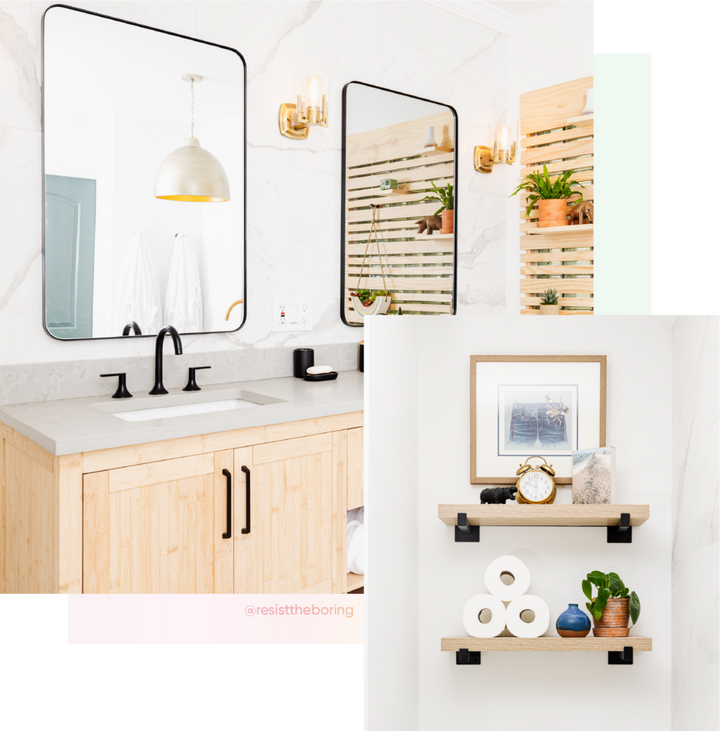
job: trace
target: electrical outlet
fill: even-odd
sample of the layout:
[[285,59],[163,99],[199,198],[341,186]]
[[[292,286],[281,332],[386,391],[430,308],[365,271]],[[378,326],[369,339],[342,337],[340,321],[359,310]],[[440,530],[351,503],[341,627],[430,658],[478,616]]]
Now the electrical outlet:
[[273,298],[273,315],[272,319],[273,325],[273,332],[295,332],[312,330],[312,301],[308,298]]

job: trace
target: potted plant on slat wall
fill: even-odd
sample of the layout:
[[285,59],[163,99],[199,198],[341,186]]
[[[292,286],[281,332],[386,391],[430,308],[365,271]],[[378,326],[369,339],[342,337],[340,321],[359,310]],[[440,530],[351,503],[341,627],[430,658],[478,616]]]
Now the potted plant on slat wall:
[[438,188],[433,181],[431,183],[435,192],[433,195],[425,196],[422,200],[438,201],[443,205],[433,214],[436,216],[441,215],[442,223],[442,227],[439,232],[442,234],[450,234],[454,232],[454,187],[449,182],[445,188]]
[[576,204],[583,200],[582,192],[571,189],[575,186],[583,187],[579,181],[569,181],[570,177],[574,174],[574,170],[569,170],[557,177],[552,181],[548,172],[547,166],[543,164],[543,172],[532,172],[522,179],[516,189],[510,196],[511,197],[523,190],[528,192],[526,212],[526,219],[529,215],[537,202],[538,208],[537,228],[568,225],[568,200],[575,195],[579,195],[579,198],[572,202]]

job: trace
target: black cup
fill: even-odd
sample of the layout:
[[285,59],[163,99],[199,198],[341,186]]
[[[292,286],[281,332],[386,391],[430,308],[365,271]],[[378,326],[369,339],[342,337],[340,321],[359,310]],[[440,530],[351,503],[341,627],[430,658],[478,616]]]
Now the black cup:
[[364,341],[359,343],[358,350],[358,368],[360,372],[364,372]]
[[299,348],[294,350],[293,359],[294,373],[294,377],[303,379],[308,368],[314,366],[314,350],[310,348]]

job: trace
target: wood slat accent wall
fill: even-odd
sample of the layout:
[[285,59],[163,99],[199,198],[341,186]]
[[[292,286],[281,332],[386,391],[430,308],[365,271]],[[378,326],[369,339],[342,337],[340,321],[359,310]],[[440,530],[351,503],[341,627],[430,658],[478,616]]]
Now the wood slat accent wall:
[[[583,78],[521,95],[521,176],[540,170],[545,163],[552,178],[569,169],[576,170],[571,179],[581,182],[584,200],[594,201],[594,128],[592,118],[578,120],[586,102],[586,91],[593,87],[593,76]],[[538,315],[540,293],[549,288],[555,288],[560,295],[561,315],[593,314],[593,273],[594,257],[593,230],[591,226],[571,226],[542,233],[537,227],[537,205],[526,218],[526,192],[520,196],[521,236],[521,315]]]
[[[344,255],[344,310],[347,323],[363,323],[353,310],[349,294],[356,289],[372,221],[371,204],[384,206],[379,210],[378,236],[387,286],[393,296],[392,311],[402,308],[404,314],[452,314],[454,286],[454,238],[436,236],[416,240],[418,220],[435,212],[440,204],[421,200],[432,190],[431,180],[439,187],[455,183],[455,117],[449,111],[355,135],[348,135],[346,141]],[[376,246],[372,243],[359,288],[374,290],[384,289]],[[388,177],[396,179],[402,188],[397,192],[387,193],[380,191],[381,180]],[[437,150],[423,151],[429,126],[434,126]]]

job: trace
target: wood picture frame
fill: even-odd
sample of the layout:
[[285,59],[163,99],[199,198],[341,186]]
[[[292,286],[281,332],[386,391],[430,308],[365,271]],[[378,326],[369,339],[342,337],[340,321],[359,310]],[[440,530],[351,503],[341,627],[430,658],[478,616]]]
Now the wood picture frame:
[[[605,447],[606,440],[607,355],[471,355],[470,360],[470,483],[481,485],[516,484],[517,457],[521,462],[535,454],[547,455],[548,461],[554,461],[557,485],[570,485],[572,481],[571,453],[573,448]],[[561,434],[562,441],[551,442],[552,435],[540,439],[537,414],[542,408],[544,417],[552,417],[552,429]],[[523,419],[523,426],[536,425],[535,443],[528,447],[530,437],[522,435],[525,440],[514,443],[513,431],[515,419]],[[509,401],[518,390],[537,402],[528,406]],[[544,394],[545,404],[537,404],[538,394]],[[497,417],[494,423],[489,422],[491,412]],[[529,377],[536,372],[537,378]]]

